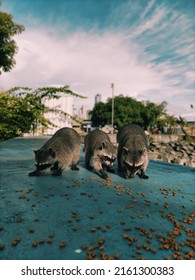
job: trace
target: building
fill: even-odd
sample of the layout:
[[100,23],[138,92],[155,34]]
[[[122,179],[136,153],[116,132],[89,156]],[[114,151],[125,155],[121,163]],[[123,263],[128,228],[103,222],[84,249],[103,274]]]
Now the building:
[[59,129],[63,127],[72,127],[72,120],[70,116],[73,116],[73,96],[69,95],[66,95],[63,93],[59,95],[62,96],[58,99],[46,99],[45,101],[45,105],[50,108],[52,109],[56,109],[61,110],[69,115],[66,116],[58,114],[60,113],[50,112],[45,114],[45,118],[49,119],[51,122],[55,124],[55,127],[50,126],[49,128],[45,129],[44,130],[44,134],[47,135],[52,135]]
[[99,102],[101,102],[101,94],[96,94],[95,97],[95,104]]

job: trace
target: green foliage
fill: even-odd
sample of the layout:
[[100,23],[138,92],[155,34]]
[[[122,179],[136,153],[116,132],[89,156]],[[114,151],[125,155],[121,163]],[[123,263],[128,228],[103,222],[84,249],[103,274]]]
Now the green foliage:
[[149,128],[152,129],[155,127],[162,128],[165,123],[166,109],[167,103],[165,102],[159,103],[161,104],[156,104],[149,101],[146,101],[145,105],[144,103],[144,107],[143,110],[141,114],[143,121],[143,125],[145,128]]
[[[141,102],[137,102],[137,101],[131,98],[122,96],[123,95],[119,95],[114,98],[114,125],[117,127],[121,127],[125,124],[136,121],[136,123],[137,123],[141,124],[142,122],[141,115],[140,114],[143,106]],[[90,112],[92,117],[92,122],[93,126],[99,126],[99,125],[103,126],[106,124],[111,124],[112,100],[110,97],[106,103],[100,102],[101,103],[96,103],[94,109]]]
[[[121,127],[126,124],[131,123],[136,123],[142,125],[143,125],[143,121],[141,117],[141,112],[143,108],[143,104],[142,103],[137,101],[134,99],[129,97],[125,97],[121,95],[115,97],[114,102],[115,106],[114,107],[114,124],[117,128]],[[111,103],[111,100],[113,99],[108,99],[108,103]]]
[[[13,41],[13,36],[19,34],[24,31],[24,26],[16,23],[13,20],[12,15],[9,14],[4,12],[0,11],[0,71],[1,73],[1,69],[5,72],[9,72],[13,67],[15,64],[14,56],[17,52],[17,46],[14,40]],[[1,2],[0,5],[1,7]]]
[[59,109],[52,109],[48,107],[44,104],[45,99],[60,98],[60,94],[69,94],[77,97],[84,98],[84,97],[75,93],[70,90],[68,86],[58,88],[52,87],[39,88],[34,90],[30,88],[13,88],[5,92],[0,92],[0,140],[4,140],[15,137],[23,133],[35,132],[37,128],[41,126],[46,128],[49,126],[56,126],[43,116],[49,112],[54,112],[60,115],[66,116],[68,114]]
[[[145,129],[149,129],[153,130],[154,127],[162,128],[164,124],[168,121],[169,123],[169,119],[167,119],[166,109],[167,103],[165,102],[158,104],[153,103],[149,101],[145,102],[140,102],[133,98],[121,95],[114,97],[114,126],[119,128],[129,123],[135,123],[141,125]],[[106,124],[111,124],[112,99],[110,97],[106,103],[101,102],[96,104],[93,109],[90,113],[92,118],[92,126],[103,126]],[[173,119],[169,116],[171,120]]]

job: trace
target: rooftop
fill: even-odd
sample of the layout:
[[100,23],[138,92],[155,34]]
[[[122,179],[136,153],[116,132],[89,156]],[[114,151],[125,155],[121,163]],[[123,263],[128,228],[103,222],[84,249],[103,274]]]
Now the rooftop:
[[50,259],[66,260],[105,259],[110,258],[135,260],[140,259],[194,259],[193,246],[194,212],[195,194],[195,168],[154,161],[150,161],[147,173],[149,180],[142,180],[137,177],[131,180],[125,180],[117,174],[110,174],[111,181],[107,182],[92,171],[86,170],[84,166],[84,154],[81,146],[81,158],[78,171],[66,170],[61,177],[53,177],[48,174],[38,177],[29,177],[28,173],[34,170],[34,155],[31,148],[40,148],[49,137],[36,137],[32,138],[17,138],[6,141],[0,143],[0,210],[1,214],[0,221],[0,259],[29,259],[33,260]]

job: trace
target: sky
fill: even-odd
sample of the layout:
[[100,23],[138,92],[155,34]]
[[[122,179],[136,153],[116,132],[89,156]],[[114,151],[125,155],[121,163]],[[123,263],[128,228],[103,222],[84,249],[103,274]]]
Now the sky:
[[114,95],[121,94],[135,98],[140,101],[147,100],[158,104],[164,101],[168,102],[167,113],[177,116],[181,116],[188,120],[195,121],[195,0],[189,0],[54,0],[2,0],[0,10],[12,14],[14,21],[25,26],[25,31],[21,34],[14,37],[18,47],[18,52],[16,56],[16,66],[8,73],[3,73],[0,77],[0,88],[4,90],[17,86],[27,86],[33,88],[49,86],[56,86],[69,85],[71,90],[88,98],[84,100],[76,98],[74,106],[80,108],[83,104],[86,109],[93,109],[96,94],[101,93],[103,103],[112,95],[111,83],[114,83]]

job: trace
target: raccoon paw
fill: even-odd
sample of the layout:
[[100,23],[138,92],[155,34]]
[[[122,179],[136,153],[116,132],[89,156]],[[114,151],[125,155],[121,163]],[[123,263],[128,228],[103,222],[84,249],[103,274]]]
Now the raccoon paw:
[[33,170],[35,171],[28,173],[28,176],[39,176],[40,174],[37,170]]
[[144,179],[148,179],[150,177],[145,174],[138,174],[139,178]]
[[61,176],[62,174],[62,170],[53,170],[52,175],[53,176]]
[[78,171],[79,169],[76,165],[72,165],[71,168],[71,170]]
[[86,165],[86,167],[88,170],[92,170],[94,168],[90,165]]
[[113,168],[107,167],[107,171],[111,173],[115,173],[115,170]]
[[127,170],[123,169],[122,169],[120,173],[122,177],[128,180],[130,179],[129,172]]
[[109,178],[105,171],[102,169],[99,171],[99,173],[102,178],[107,180]]
[[130,179],[130,178],[126,172],[124,175],[123,173],[123,177],[128,180]]

